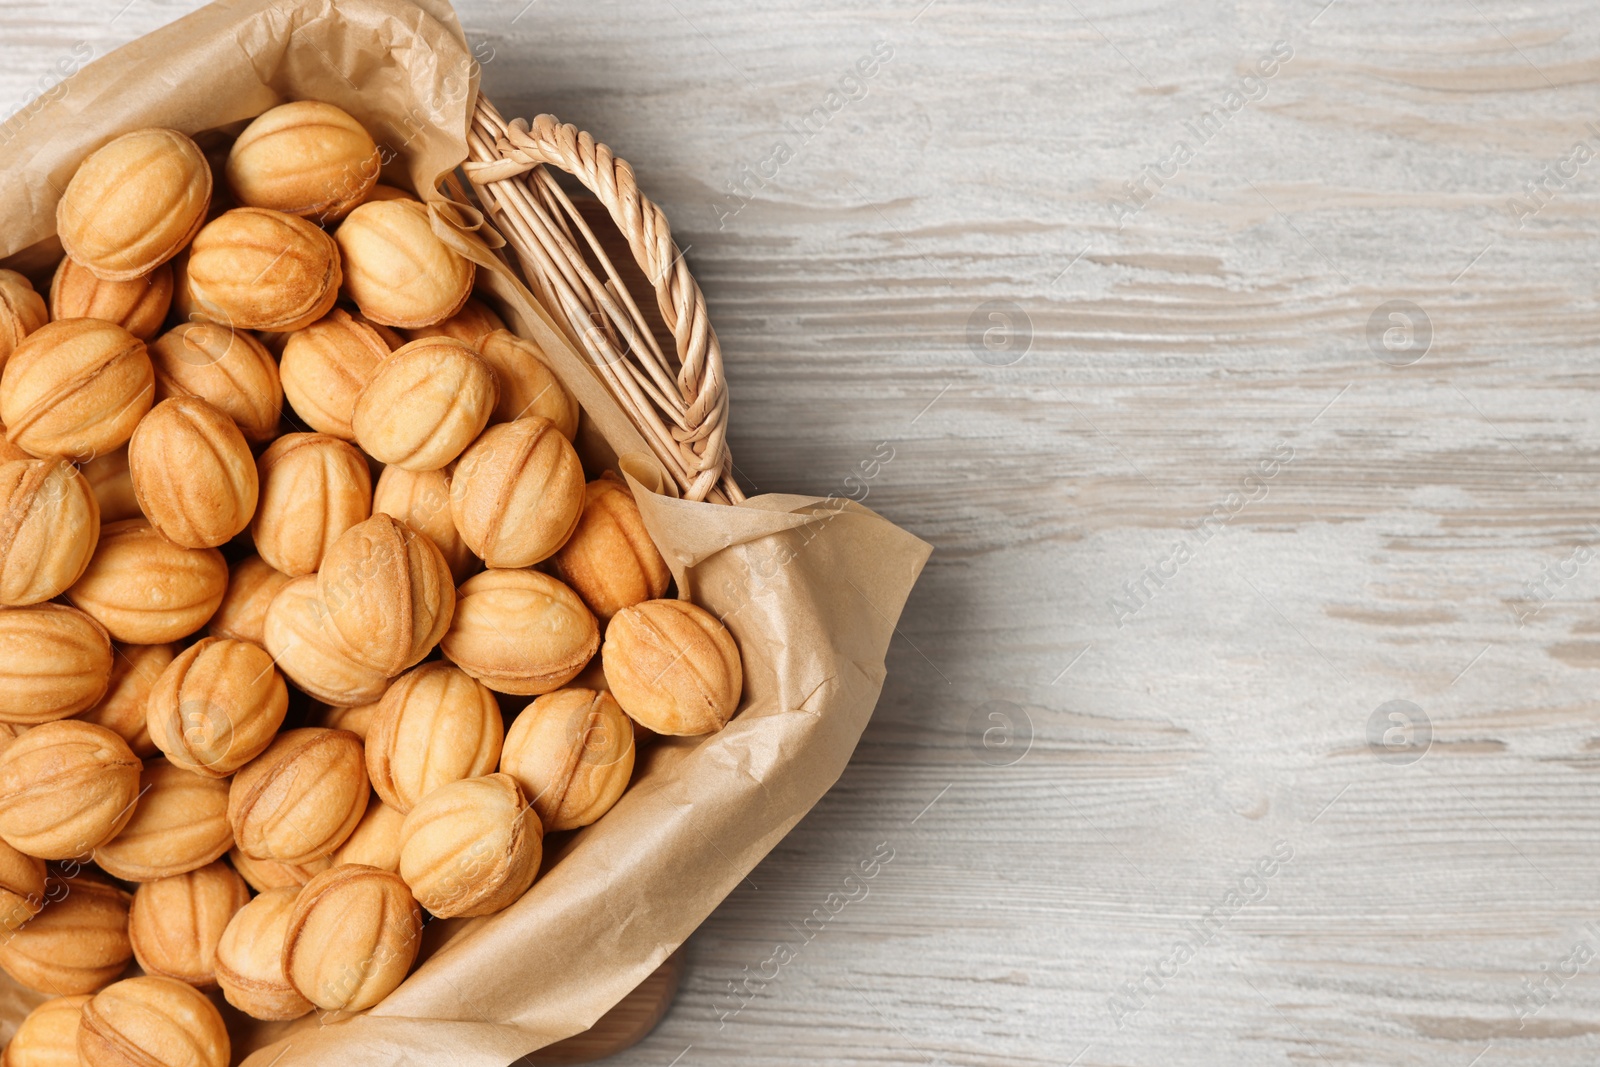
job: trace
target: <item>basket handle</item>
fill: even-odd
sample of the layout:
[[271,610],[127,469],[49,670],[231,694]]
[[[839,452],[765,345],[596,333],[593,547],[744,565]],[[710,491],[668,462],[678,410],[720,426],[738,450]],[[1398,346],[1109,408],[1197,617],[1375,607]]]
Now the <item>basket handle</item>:
[[[486,192],[497,214],[514,214],[503,235],[518,251],[552,312],[560,314],[676,480],[687,499],[745,499],[734,480],[727,442],[728,396],[722,353],[702,293],[674,241],[665,214],[640,191],[631,166],[589,135],[548,115],[506,122],[480,93],[468,142],[473,158],[462,167],[473,185]],[[653,288],[662,320],[675,339],[676,369],[665,358],[598,241],[552,177],[540,170],[548,165],[573,176],[603,204]],[[603,282],[585,261],[580,238],[608,276]]]

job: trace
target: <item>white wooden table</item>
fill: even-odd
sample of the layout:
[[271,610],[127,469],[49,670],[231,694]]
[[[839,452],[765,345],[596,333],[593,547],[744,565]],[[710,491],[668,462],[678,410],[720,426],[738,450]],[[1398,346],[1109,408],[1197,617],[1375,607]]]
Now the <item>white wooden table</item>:
[[[827,494],[876,457],[868,502],[938,546],[894,644],[883,702],[845,778],[690,942],[690,972],[677,1007],[625,1064],[1268,1064],[1591,1065],[1600,1047],[1600,565],[1599,362],[1600,10],[1580,0],[1158,2],[899,0],[827,5],[801,0],[472,0],[460,6],[471,39],[492,45],[485,85],[507,113],[552,112],[608,140],[668,210],[709,297],[732,366],[735,458],[757,490]],[[190,9],[194,0],[9,0],[0,11],[0,114],[81,41],[103,52]],[[843,877],[878,848],[894,854],[860,896]],[[803,923],[834,890],[860,897],[806,936]]]

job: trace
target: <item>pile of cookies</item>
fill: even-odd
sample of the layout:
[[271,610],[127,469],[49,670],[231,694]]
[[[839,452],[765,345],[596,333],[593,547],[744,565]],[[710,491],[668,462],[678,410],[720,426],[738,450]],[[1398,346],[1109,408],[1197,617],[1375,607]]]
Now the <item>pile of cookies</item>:
[[212,987],[234,1008],[266,1021],[375,1006],[415,963],[424,916],[487,916],[515,902],[539,876],[544,835],[593,824],[627,789],[641,739],[718,731],[735,713],[743,684],[739,649],[717,617],[668,593],[671,577],[627,485],[610,472],[586,472],[573,443],[582,413],[542,356],[474,295],[476,265],[417,197],[379,181],[384,155],[360,122],[334,106],[305,100],[271,109],[209,152],[173,129],[135,130],[84,159],[58,204],[57,231],[65,254],[45,294],[16,272],[0,272],[0,969],[52,997],[21,1024],[3,1063],[229,1063],[228,1037]]

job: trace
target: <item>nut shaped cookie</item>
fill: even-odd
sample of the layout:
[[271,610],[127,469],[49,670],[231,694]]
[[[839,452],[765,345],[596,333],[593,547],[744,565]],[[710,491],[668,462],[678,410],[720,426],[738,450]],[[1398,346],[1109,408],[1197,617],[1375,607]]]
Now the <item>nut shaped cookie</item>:
[[214,862],[196,870],[143,883],[135,891],[130,914],[130,939],[135,958],[147,974],[163,975],[201,989],[217,985],[216,960],[218,945],[231,919],[250,899],[249,888],[241,877],[225,863]]
[[599,643],[597,622],[575,593],[556,579],[533,570],[488,570],[474,576],[459,588],[455,615],[439,646],[446,658],[496,692],[523,695],[541,694],[561,687],[578,675],[594,655]]
[[125,281],[148,274],[187,246],[204,224],[212,192],[212,171],[202,151],[189,137],[170,129],[144,129],[122,135],[102,146],[80,164],[56,207],[57,234],[68,255],[98,277],[108,281]]
[[388,676],[357,661],[328,616],[328,611],[317,592],[317,576],[310,573],[285,584],[269,605],[264,627],[264,646],[290,681],[314,698],[338,706],[356,706],[377,701],[388,685]]
[[336,307],[321,319],[287,336],[279,366],[285,395],[294,410],[311,429],[349,441],[356,440],[352,422],[358,396],[393,349],[377,328],[357,315]]
[[140,794],[130,819],[117,834],[94,850],[95,863],[114,876],[130,882],[146,882],[183,874],[216,861],[233,846],[232,830],[227,818],[228,782],[190,772],[162,758],[146,759],[140,773]]
[[144,342],[118,325],[87,318],[54,321],[30,334],[11,354],[0,374],[0,415],[11,443],[40,459],[60,456],[85,461],[125,445],[153,399],[153,370]]
[[90,484],[73,465],[59,460],[19,460],[0,464],[0,605],[24,606],[48,601],[73,585],[87,567],[99,537],[100,509]]
[[18,851],[48,860],[85,858],[98,846],[116,836],[131,819],[139,792],[141,763],[120,737],[105,727],[67,718],[32,728],[0,752],[0,837]]
[[368,731],[365,746],[369,780],[384,803],[403,814],[439,786],[460,779],[491,773],[499,757],[503,738],[503,723],[494,693],[450,663],[430,661],[397,678],[380,701]]
[[388,515],[378,514],[344,532],[328,550],[318,574],[318,592],[329,618],[355,660],[390,677],[419,662],[433,648],[448,627],[455,607],[455,589],[448,563],[430,539]]
[[347,295],[373,322],[404,329],[416,329],[437,324],[459,312],[471,295],[477,267],[435,234],[428,207],[410,198],[366,202],[350,213],[334,234],[344,259],[344,284]]
[[228,1067],[231,1055],[230,1037],[220,1013],[208,998],[193,987],[170,977],[147,975],[118,981],[100,991],[84,1007],[78,1035],[79,1060],[82,1067]]
[[147,722],[152,740],[175,765],[205,777],[224,778],[263,752],[276,736],[288,710],[288,688],[271,655],[257,644],[229,638],[205,637],[176,656],[154,685],[148,705]]
[[256,1019],[271,1021],[294,1019],[309,1012],[313,1006],[291,984],[283,968],[283,950],[288,924],[300,887],[266,889],[237,912],[229,922],[218,945],[215,960],[215,976],[227,1002]]
[[25,607],[0,609],[0,722],[33,725],[65,718],[93,708],[108,691],[113,667],[113,649],[109,633],[96,621],[81,611],[54,602]]
[[364,813],[369,792],[361,741],[353,733],[317,728],[301,728],[283,732],[262,754],[239,771],[230,784],[228,814],[240,849],[249,855],[297,865],[329,855],[349,836]]
[[365,452],[384,463],[418,471],[437,470],[455,459],[483,431],[495,407],[499,386],[491,367],[463,343],[447,338],[430,338],[405,344],[383,361],[360,394],[351,419],[355,438]]
[[26,336],[48,323],[51,317],[44,299],[23,274],[8,270],[0,270],[0,368],[2,368],[12,352]]
[[195,238],[186,266],[188,292],[196,310],[207,319],[240,329],[286,332],[301,329],[325,315],[337,301],[342,275],[338,249],[332,238],[306,219],[265,208],[244,207],[232,209],[206,225]]
[[734,715],[741,695],[743,680],[741,657],[733,637],[715,616],[684,600],[653,600],[620,611],[609,623],[602,655],[606,678],[616,699],[633,720],[661,735],[696,735],[719,731]]
[[273,568],[292,577],[311,574],[320,568],[325,553],[343,532],[370,517],[372,496],[371,475],[365,459],[353,445],[326,434],[294,433],[279,437],[257,460],[260,490],[257,509],[250,528],[258,554]]
[[338,220],[363,201],[380,174],[380,155],[373,138],[359,122],[337,106],[315,101],[296,101],[274,107],[256,118],[242,131],[229,152],[225,172],[228,185],[240,204],[273,209],[322,223]]
[[50,317],[55,320],[79,318],[89,318],[115,323],[148,343],[160,333],[172,301],[174,280],[171,264],[162,264],[149,274],[122,281],[104,281],[83,266],[68,257],[63,259],[54,276],[50,291]]
[[586,689],[566,688],[540,696],[517,716],[507,733],[498,768],[516,779],[547,832],[570,830],[594,823],[611,808],[627,788],[635,763],[634,727],[610,693]]
[[87,872],[68,877],[51,874],[47,880],[44,906],[37,916],[0,940],[0,969],[22,985],[47,993],[74,995],[93,993],[117,977],[133,957],[127,926],[132,895]]
[[418,901],[437,917],[490,915],[517,901],[534,881],[541,861],[543,831],[539,819],[532,814],[516,781],[509,775],[499,773],[459,780],[433,790],[406,815],[401,831],[400,875]]
[[421,912],[405,882],[395,873],[357,864],[337,865],[311,879],[296,898],[286,930],[283,957],[284,970],[297,990],[315,1005],[326,1010],[360,1011],[375,1005],[401,984],[417,955],[421,931]]
[[490,427],[464,452],[451,477],[451,516],[463,539],[490,568],[527,568],[554,555],[575,531],[583,512],[585,497],[584,471],[573,446],[548,419],[533,416]]
[[173,397],[194,397],[205,401],[234,421],[247,440],[257,444],[269,441],[277,434],[284,395],[277,362],[259,340],[246,331],[203,320],[185,323],[161,335],[148,349],[155,373],[155,396],[157,403]]
[[551,560],[561,578],[574,589],[599,619],[608,620],[622,609],[664,596],[672,574],[645,526],[638,504],[627,486],[620,481],[604,477],[586,485],[583,510],[576,529]]
[[71,603],[100,622],[116,641],[138,644],[156,644],[178,640],[201,629],[217,609],[227,588],[228,569],[222,554],[214,548],[192,549],[170,542],[144,520],[128,520],[103,526],[98,545],[85,572],[66,594]]
[[129,445],[129,468],[136,499],[151,525],[168,540],[188,548],[212,548],[226,543],[248,526],[257,506],[259,487],[257,467],[246,437],[228,416],[205,401],[194,397],[176,397],[159,402],[137,426]]

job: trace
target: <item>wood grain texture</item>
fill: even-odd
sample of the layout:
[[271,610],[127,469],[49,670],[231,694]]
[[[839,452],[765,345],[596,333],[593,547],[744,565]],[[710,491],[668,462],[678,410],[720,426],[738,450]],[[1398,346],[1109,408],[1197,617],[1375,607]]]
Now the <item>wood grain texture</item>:
[[[1572,161],[1577,142],[1599,149],[1600,18],[1581,0],[1515,6],[1502,0],[1165,2],[893,0],[822,6],[797,0],[469,0],[460,6],[471,39],[493,45],[485,86],[507,115],[552,111],[612,144],[668,213],[707,294],[730,364],[734,458],[751,489],[858,496],[938,546],[894,642],[883,703],[843,780],[689,943],[685,983],[671,1014],[618,1064],[1580,1065],[1600,1048],[1600,749],[1596,687],[1600,648],[1600,419],[1595,418],[1600,160]],[[0,100],[14,101],[81,40],[100,53],[191,8],[188,0],[15,0],[0,10]],[[1431,726],[1431,749],[1409,764],[1368,742],[1394,700],[1412,701]],[[1399,299],[1424,309],[1432,332],[1426,351],[1392,351],[1368,338],[1375,309]],[[1550,167],[1572,172],[1519,212],[1507,205]],[[1279,41],[1293,52],[1269,77],[1243,81]],[[844,76],[885,44],[892,52],[858,88]],[[993,300],[1018,329],[1002,349],[1004,323],[976,313]]]

